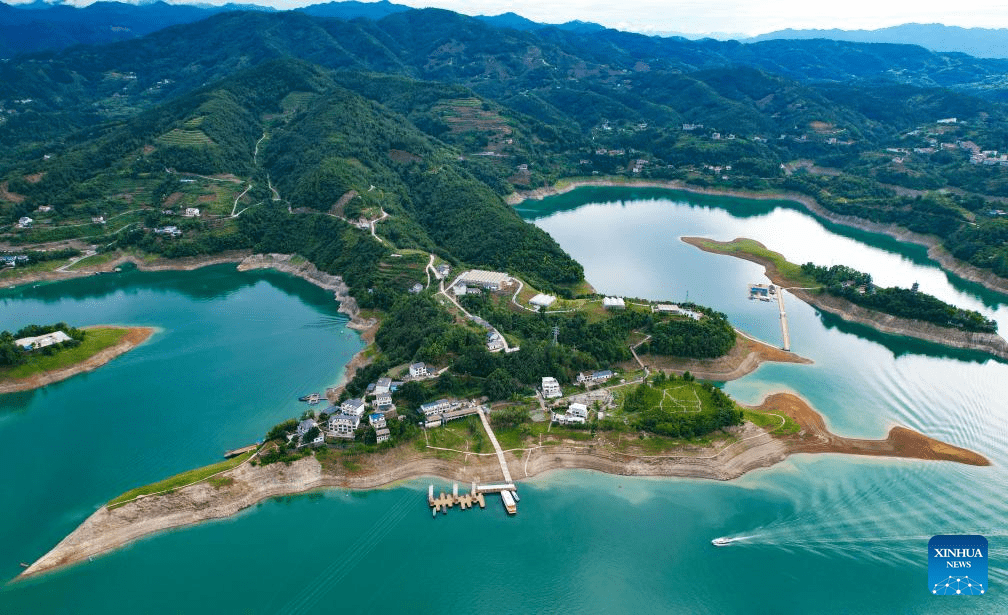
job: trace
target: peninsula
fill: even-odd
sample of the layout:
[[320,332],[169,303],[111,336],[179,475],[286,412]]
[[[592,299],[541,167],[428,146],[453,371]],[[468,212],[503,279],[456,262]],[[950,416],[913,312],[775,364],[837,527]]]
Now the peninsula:
[[[495,452],[475,452],[484,433],[458,430],[463,438],[444,446],[406,444],[350,459],[324,447],[288,463],[262,463],[264,448],[227,470],[211,466],[209,474],[196,472],[193,483],[175,481],[163,492],[101,507],[50,551],[24,571],[19,579],[45,573],[108,553],[144,537],[173,528],[229,517],[263,500],[325,488],[372,489],[427,476],[466,483],[497,477],[501,471]],[[520,440],[502,453],[511,475],[520,482],[559,469],[585,469],[626,476],[670,476],[730,480],[754,469],[771,466],[796,453],[833,453],[950,461],[977,466],[991,465],[983,455],[933,439],[903,427],[893,427],[885,440],[850,439],[830,433],[819,414],[801,398],[787,392],[769,396],[758,407],[744,408],[746,421],[726,435],[704,444],[688,445],[657,452],[638,443],[638,438],[553,430],[540,438]],[[511,441],[504,433],[504,447]]]
[[147,327],[92,326],[80,329],[84,334],[83,340],[76,346],[59,350],[56,354],[31,357],[24,364],[0,368],[0,394],[31,390],[64,380],[78,374],[96,369],[144,342],[155,332],[155,328]]
[[[828,291],[823,283],[817,282],[815,267],[801,266],[787,261],[782,255],[751,239],[738,238],[727,243],[699,237],[682,237],[684,242],[708,252],[733,256],[763,265],[767,276],[773,283],[813,306],[848,321],[864,325],[883,333],[908,337],[952,347],[973,350],[1008,360],[1008,341],[993,332],[991,323],[981,323],[981,327],[957,326],[942,326],[934,322],[898,316],[855,303],[841,295]],[[970,321],[975,314],[946,305],[949,310],[958,310],[957,321]]]

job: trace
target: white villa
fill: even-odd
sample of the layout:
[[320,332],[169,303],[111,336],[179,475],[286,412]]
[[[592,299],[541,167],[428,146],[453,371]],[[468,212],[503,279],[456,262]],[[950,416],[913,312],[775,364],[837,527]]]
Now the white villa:
[[341,403],[340,407],[340,411],[345,414],[351,414],[359,417],[363,415],[366,405],[363,399],[357,398],[349,399]]
[[184,213],[184,217],[200,217],[200,210],[197,208],[186,208]]
[[390,440],[390,433],[389,429],[385,428],[377,428],[376,431],[376,439],[377,443],[381,443]]
[[55,331],[55,332],[33,337],[20,338],[14,341],[16,345],[26,351],[35,350],[71,340],[72,338],[63,331]]
[[392,399],[390,394],[385,393],[376,396],[374,401],[372,405],[376,408],[383,408],[387,407],[392,406]]
[[341,413],[329,417],[329,430],[338,436],[343,438],[352,437],[359,424],[361,418],[357,415]]
[[577,403],[571,403],[568,409],[567,414],[568,416],[579,417],[583,419],[587,419],[588,413],[588,409],[585,404]]
[[18,225],[19,228],[30,228],[34,221],[32,218],[26,216],[19,218]]
[[411,378],[416,378],[425,377],[429,375],[428,370],[426,366],[423,362],[420,362],[409,365],[409,374]]
[[541,390],[544,398],[547,399],[562,397],[562,391],[559,384],[555,378],[551,377],[543,377],[542,380]]
[[373,413],[369,415],[369,424],[376,429],[386,427],[387,423],[384,415],[380,413]]
[[383,377],[378,379],[375,385],[374,394],[378,395],[381,394],[386,394],[390,393],[392,383],[391,378],[387,377]]

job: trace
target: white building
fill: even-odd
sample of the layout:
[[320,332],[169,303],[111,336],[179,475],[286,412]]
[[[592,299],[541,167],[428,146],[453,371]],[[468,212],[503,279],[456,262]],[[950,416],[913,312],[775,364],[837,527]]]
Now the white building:
[[497,291],[510,282],[510,276],[506,273],[478,270],[474,269],[466,272],[459,276],[458,282],[464,284],[468,287],[477,287],[492,291]]
[[340,437],[352,437],[354,432],[359,425],[360,417],[355,415],[340,413],[329,418],[329,430],[333,432]]
[[588,413],[588,409],[585,404],[577,403],[571,403],[567,411],[567,415],[575,417],[579,417],[583,419],[587,419]]
[[425,377],[429,375],[426,365],[422,362],[418,362],[410,365],[409,368],[409,374],[411,378],[416,378]]
[[52,211],[52,207],[48,205],[42,205],[37,208],[37,210],[41,213],[47,213]]
[[586,420],[585,418],[567,413],[568,414],[559,414],[554,412],[551,415],[552,420],[562,425],[567,424],[585,424]]
[[543,294],[540,293],[536,295],[529,300],[529,304],[538,308],[547,308],[557,301],[555,296]]
[[541,388],[543,396],[546,399],[562,397],[562,391],[559,384],[555,378],[551,377],[542,377],[542,384]]
[[381,394],[376,396],[373,404],[375,408],[383,408],[388,407],[392,405],[392,400],[391,395],[386,393],[387,394]]
[[386,427],[387,423],[384,415],[380,413],[373,413],[369,415],[369,424],[376,429]]
[[456,297],[466,295],[468,290],[467,286],[463,283],[459,283],[454,286],[452,290]]
[[18,228],[31,228],[34,221],[31,217],[24,216],[19,219],[18,224]]
[[606,309],[625,309],[625,303],[623,298],[619,297],[605,297],[603,300],[603,307]]
[[341,413],[355,415],[359,417],[363,415],[366,405],[363,399],[357,398],[349,399],[341,403],[340,407]]
[[503,337],[495,330],[487,333],[487,347],[490,352],[495,352],[505,348]]
[[186,208],[184,214],[185,217],[200,217],[200,210],[197,208]]
[[430,417],[436,414],[440,414],[460,405],[458,401],[446,399],[442,399],[420,405],[420,410],[424,415],[426,417]]
[[390,392],[392,383],[391,378],[387,377],[383,377],[378,379],[375,385],[374,393],[377,395],[382,394],[386,394]]
[[381,443],[390,440],[390,433],[389,429],[385,428],[377,428],[376,431],[376,439],[377,443]]
[[27,337],[15,340],[15,344],[24,350],[35,350],[71,340],[72,338],[63,331],[55,331],[55,332],[33,337]]
[[577,379],[577,384],[592,384],[606,381],[613,377],[614,373],[610,370],[601,370],[589,374],[579,373]]

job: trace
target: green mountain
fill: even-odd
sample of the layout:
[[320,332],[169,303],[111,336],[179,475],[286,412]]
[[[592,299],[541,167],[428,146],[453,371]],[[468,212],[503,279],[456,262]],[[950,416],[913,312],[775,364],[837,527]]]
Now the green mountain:
[[[230,12],[115,44],[19,57],[0,65],[0,174],[7,184],[0,196],[0,215],[10,222],[44,204],[55,208],[55,223],[77,221],[92,212],[127,212],[131,203],[155,208],[174,195],[183,202],[213,202],[221,217],[262,202],[268,210],[277,198],[294,212],[319,211],[350,218],[363,212],[394,214],[387,225],[397,247],[443,252],[447,258],[492,267],[519,267],[544,288],[569,286],[580,281],[580,270],[547,236],[524,226],[500,199],[514,189],[537,187],[573,175],[622,174],[744,189],[799,190],[834,211],[937,235],[954,254],[1008,276],[1008,250],[999,242],[1005,221],[992,197],[1008,197],[1007,166],[989,152],[1006,148],[1008,118],[1003,81],[1008,62],[929,52],[921,47],[813,41],[770,41],[753,44],[654,38],[610,30],[547,28],[523,31],[440,10],[396,11],[376,21],[320,18],[303,13]],[[251,228],[226,221],[170,245],[173,253],[249,244]],[[205,185],[201,194],[175,190],[178,178],[165,171],[246,178],[253,186],[248,191]],[[69,238],[71,230],[35,230],[17,239]]]

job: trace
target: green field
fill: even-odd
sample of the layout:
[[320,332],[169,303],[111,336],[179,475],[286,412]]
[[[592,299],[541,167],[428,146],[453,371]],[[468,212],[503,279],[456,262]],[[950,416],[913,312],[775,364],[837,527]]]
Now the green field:
[[[800,425],[790,417],[782,414],[775,416],[768,413],[757,412],[748,409],[743,411],[743,415],[745,419],[762,428],[766,429],[775,435],[790,435],[797,434],[800,430]],[[782,426],[781,421],[778,416],[782,417],[786,420]]]
[[[255,453],[251,451],[238,457],[178,474],[162,481],[133,489],[111,500],[107,505],[109,509],[118,507],[142,495],[158,493],[183,487],[201,481],[226,470],[236,467],[251,457]],[[219,488],[228,484],[224,479],[211,484]]]
[[743,238],[728,242],[719,242],[711,240],[700,240],[703,248],[715,252],[736,255],[746,254],[771,261],[775,266],[780,274],[793,284],[803,286],[818,286],[814,279],[802,272],[800,265],[787,261],[785,257],[777,252],[770,250],[755,240]]
[[0,370],[0,381],[12,379],[24,379],[40,373],[66,368],[81,362],[103,350],[115,345],[128,333],[128,329],[112,328],[87,329],[85,337],[81,344],[73,348],[60,350],[56,354],[48,356],[42,355],[32,356],[27,363],[10,368]]
[[190,147],[208,145],[212,145],[213,141],[201,130],[186,130],[177,128],[165,134],[158,137],[158,141],[164,144],[177,146]]

